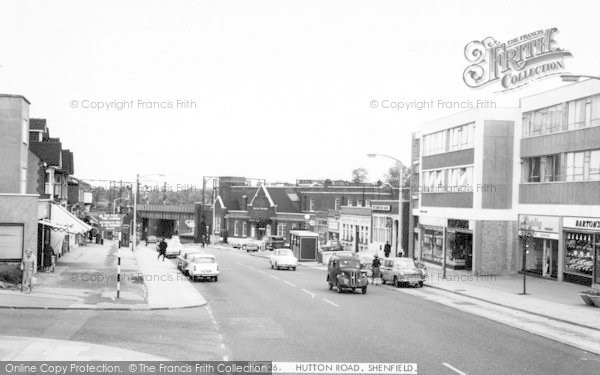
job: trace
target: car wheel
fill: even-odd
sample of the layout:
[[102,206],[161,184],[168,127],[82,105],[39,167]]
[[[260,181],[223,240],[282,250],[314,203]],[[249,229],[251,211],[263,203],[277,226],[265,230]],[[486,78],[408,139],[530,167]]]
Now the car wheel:
[[295,271],[296,271],[296,267],[292,267],[292,270]]
[[356,288],[353,287],[352,289],[352,293],[355,293],[356,292]]
[[393,282],[394,287],[398,288],[399,287],[399,283],[397,277],[394,277]]
[[272,263],[270,263],[271,267],[271,269],[274,269],[274,267]]
[[421,289],[422,288],[424,284],[423,284],[422,280],[421,283],[420,281],[418,285]]
[[363,286],[365,287],[362,287],[362,294],[366,294],[367,292],[367,286]]
[[218,280],[218,276],[215,276],[214,279],[215,282],[219,281]]

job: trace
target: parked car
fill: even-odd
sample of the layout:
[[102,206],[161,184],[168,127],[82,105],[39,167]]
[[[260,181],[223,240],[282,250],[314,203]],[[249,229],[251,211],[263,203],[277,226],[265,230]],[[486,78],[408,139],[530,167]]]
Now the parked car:
[[151,236],[148,236],[146,240],[146,244],[155,243],[159,242],[158,241],[157,237],[153,235],[149,235]]
[[248,252],[253,251],[255,252],[260,250],[260,245],[257,243],[251,242],[253,243],[248,243],[243,245],[242,248],[242,250],[246,250]]
[[290,269],[295,271],[297,267],[298,260],[290,249],[276,249],[270,257],[270,262],[271,268],[282,269],[280,268]]
[[354,257],[360,262],[361,268],[365,271],[366,271],[368,277],[372,277],[372,263],[374,258],[374,254],[369,252],[357,252],[359,253],[354,253]]
[[187,266],[187,273],[192,280],[195,281],[198,279],[207,279],[215,281],[218,281],[219,270],[219,266],[214,256],[210,254],[197,254],[189,262]]
[[325,244],[321,246],[321,251],[339,251],[343,250],[343,246],[341,245],[340,241],[334,240],[330,241],[329,241]]
[[239,243],[233,243],[232,246],[232,248],[237,249],[239,249],[243,246]]
[[361,272],[360,262],[353,256],[340,256],[336,254],[330,257],[328,264],[327,282],[330,290],[335,286],[338,293],[342,293],[344,289],[351,289],[354,293],[356,289],[361,289],[364,295],[367,291],[368,279],[365,273]]
[[396,258],[384,258],[380,268],[382,280],[382,283],[390,282],[397,287],[402,285],[417,286],[422,287],[427,275],[425,267],[422,263],[417,264],[412,258],[398,257]]
[[182,253],[176,258],[176,262],[177,268],[183,272],[184,270],[187,266],[188,258],[196,254],[204,254],[206,253],[202,250],[191,248],[189,249],[184,249]]
[[284,248],[286,242],[283,236],[277,236],[269,235],[268,237],[267,235],[264,241],[266,250],[273,250],[281,248]]
[[173,236],[172,238],[168,238],[164,241],[167,243],[167,247],[165,256],[168,258],[174,258],[181,254],[183,247],[178,236]]

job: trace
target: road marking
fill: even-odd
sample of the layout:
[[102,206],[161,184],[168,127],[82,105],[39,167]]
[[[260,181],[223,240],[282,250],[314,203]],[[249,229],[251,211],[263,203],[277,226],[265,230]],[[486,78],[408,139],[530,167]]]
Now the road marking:
[[338,305],[324,298],[322,298],[323,301],[332,305],[336,307],[340,307]]
[[316,297],[315,296],[315,294],[307,290],[302,288],[301,290],[306,293],[310,295],[311,295],[312,298]]
[[283,282],[293,287],[297,286],[296,285],[288,281],[285,281]]
[[278,280],[282,280],[278,277],[273,275],[268,275],[271,277]]
[[442,365],[443,365],[456,373],[461,375],[465,375],[467,374],[459,370],[451,365],[447,363],[442,363]]

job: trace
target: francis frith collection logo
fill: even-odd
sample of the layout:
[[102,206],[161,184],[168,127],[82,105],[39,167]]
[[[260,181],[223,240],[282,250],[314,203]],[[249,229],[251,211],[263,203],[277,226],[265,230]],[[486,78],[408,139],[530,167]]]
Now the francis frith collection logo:
[[539,79],[562,73],[565,69],[564,58],[572,56],[570,52],[559,47],[555,37],[558,32],[558,28],[539,30],[511,39],[506,42],[500,42],[491,37],[486,38],[480,41],[473,41],[466,45],[464,52],[465,57],[471,64],[464,70],[463,79],[466,85],[473,88],[479,88],[498,81],[504,91],[514,90]]

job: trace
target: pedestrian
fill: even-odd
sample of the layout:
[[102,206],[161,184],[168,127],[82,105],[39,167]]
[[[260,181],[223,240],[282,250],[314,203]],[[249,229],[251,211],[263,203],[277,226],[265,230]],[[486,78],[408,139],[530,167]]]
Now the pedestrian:
[[23,271],[23,275],[22,284],[23,288],[27,288],[25,293],[29,294],[32,289],[32,280],[36,273],[37,263],[36,257],[32,253],[32,249],[27,249],[25,258],[21,261],[21,270]]
[[372,263],[372,280],[374,285],[378,285],[376,283],[376,279],[379,279],[381,282],[380,267],[381,263],[377,254],[375,254]]
[[167,244],[164,239],[163,237],[161,240],[161,241],[158,246],[159,246],[159,254],[157,260],[159,260],[161,255],[163,256],[163,261],[164,261],[166,256]]
[[384,254],[386,258],[388,258],[391,252],[391,245],[387,241],[385,245],[384,248]]

